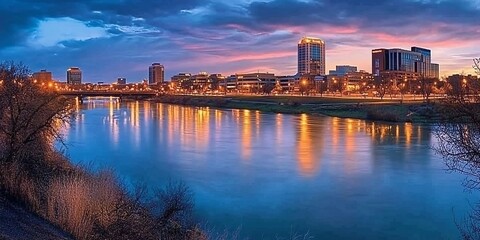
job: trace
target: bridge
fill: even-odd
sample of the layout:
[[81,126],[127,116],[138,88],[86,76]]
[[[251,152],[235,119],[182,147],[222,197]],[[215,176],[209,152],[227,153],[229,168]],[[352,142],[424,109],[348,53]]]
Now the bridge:
[[77,97],[83,102],[84,97],[117,97],[121,99],[124,98],[141,99],[158,96],[156,91],[124,91],[102,90],[81,90],[77,91],[73,90],[74,91],[59,91],[60,94],[66,96],[70,96]]

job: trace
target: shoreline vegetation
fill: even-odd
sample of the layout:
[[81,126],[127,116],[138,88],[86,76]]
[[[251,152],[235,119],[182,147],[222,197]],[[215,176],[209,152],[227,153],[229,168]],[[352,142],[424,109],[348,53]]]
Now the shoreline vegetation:
[[426,104],[422,100],[410,101],[401,101],[398,99],[373,99],[322,97],[294,96],[254,96],[250,95],[216,96],[180,95],[164,95],[149,99],[154,102],[199,107],[210,107],[222,109],[245,109],[270,113],[297,114],[301,114],[324,115],[333,117],[361,119],[374,121],[397,122],[428,123],[435,123],[441,120],[439,110],[437,105],[433,100]]

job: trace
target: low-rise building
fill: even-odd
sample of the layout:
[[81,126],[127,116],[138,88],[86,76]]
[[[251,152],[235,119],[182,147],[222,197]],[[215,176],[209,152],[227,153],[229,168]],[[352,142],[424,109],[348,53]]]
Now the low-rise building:
[[473,75],[469,75],[455,74],[448,77],[447,81],[450,86],[450,88],[448,92],[455,95],[459,94],[476,93],[478,94],[480,91],[480,80],[477,76]]
[[237,74],[230,76],[230,81],[236,81],[236,86],[238,91],[247,93],[252,92],[261,92],[264,87],[268,85],[275,85],[277,79],[273,73],[248,73],[246,74]]
[[127,84],[127,79],[123,77],[119,77],[118,79],[117,77],[117,82],[115,82],[119,85],[123,85]]
[[47,84],[52,82],[53,81],[52,77],[52,73],[45,70],[41,70],[40,72],[36,72],[32,74],[32,78],[38,83],[40,83]]

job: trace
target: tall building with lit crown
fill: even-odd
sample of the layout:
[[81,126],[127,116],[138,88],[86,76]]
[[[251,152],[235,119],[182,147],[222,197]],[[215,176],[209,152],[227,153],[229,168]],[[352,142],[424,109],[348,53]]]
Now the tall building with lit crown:
[[156,84],[160,84],[164,82],[164,66],[159,63],[153,63],[149,68],[149,84],[151,85]]
[[82,71],[77,67],[72,67],[67,70],[67,84],[72,85],[80,85],[82,82]]
[[326,64],[325,53],[325,42],[318,38],[304,37],[299,41],[298,46],[298,73],[301,75],[305,74],[318,75],[325,75]]

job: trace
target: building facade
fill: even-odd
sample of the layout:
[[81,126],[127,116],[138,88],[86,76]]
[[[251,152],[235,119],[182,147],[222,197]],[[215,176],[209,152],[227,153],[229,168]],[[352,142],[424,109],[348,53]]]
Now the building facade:
[[365,71],[361,70],[361,71],[350,72],[346,74],[345,73],[346,81],[346,90],[349,91],[357,91],[363,88],[373,82],[373,75]]
[[430,66],[430,71],[432,75],[432,77],[433,77],[437,79],[441,78],[440,77],[439,70],[440,72],[439,68],[439,64],[432,63]]
[[405,75],[405,73],[414,73],[422,77],[429,78],[439,78],[439,65],[431,62],[431,50],[417,47],[412,47],[411,50],[397,49],[376,49],[372,50],[372,75],[377,78],[383,76],[382,72],[389,72],[389,76],[397,71],[399,75]]
[[461,94],[471,94],[473,93],[477,94],[480,90],[480,80],[477,76],[473,75],[454,74],[448,77],[447,80],[450,86],[449,93],[452,94],[456,95]]
[[39,83],[43,83],[45,84],[51,82],[52,82],[52,73],[45,70],[41,70],[40,72],[36,72],[32,74],[33,79]]
[[164,66],[159,63],[153,63],[149,68],[149,79],[148,83],[151,85],[162,84],[164,81]]
[[331,70],[329,71],[329,75],[333,75],[342,76],[346,75],[348,73],[356,72],[358,71],[356,66],[342,65],[340,66],[336,66],[336,70]]
[[416,72],[423,76],[427,77],[428,78],[432,78],[436,75],[432,70],[431,54],[431,50],[423,48],[416,47],[412,47],[411,50],[412,52],[419,53],[421,57],[420,61],[416,62]]
[[117,84],[120,85],[125,85],[127,83],[127,79],[122,77],[118,77],[120,78],[117,78]]
[[236,87],[238,91],[243,92],[260,92],[267,85],[275,85],[277,79],[273,73],[250,73],[246,74],[236,74],[229,77],[228,82],[236,82]]
[[321,75],[325,75],[326,64],[325,51],[325,42],[318,38],[304,37],[299,41],[298,46],[298,74],[302,75],[304,74]]
[[295,90],[296,84],[296,80],[295,76],[278,76],[277,79],[278,84],[281,86],[283,92],[290,93],[291,93]]
[[72,67],[67,70],[67,84],[72,85],[81,85],[82,83],[82,71],[77,67]]

